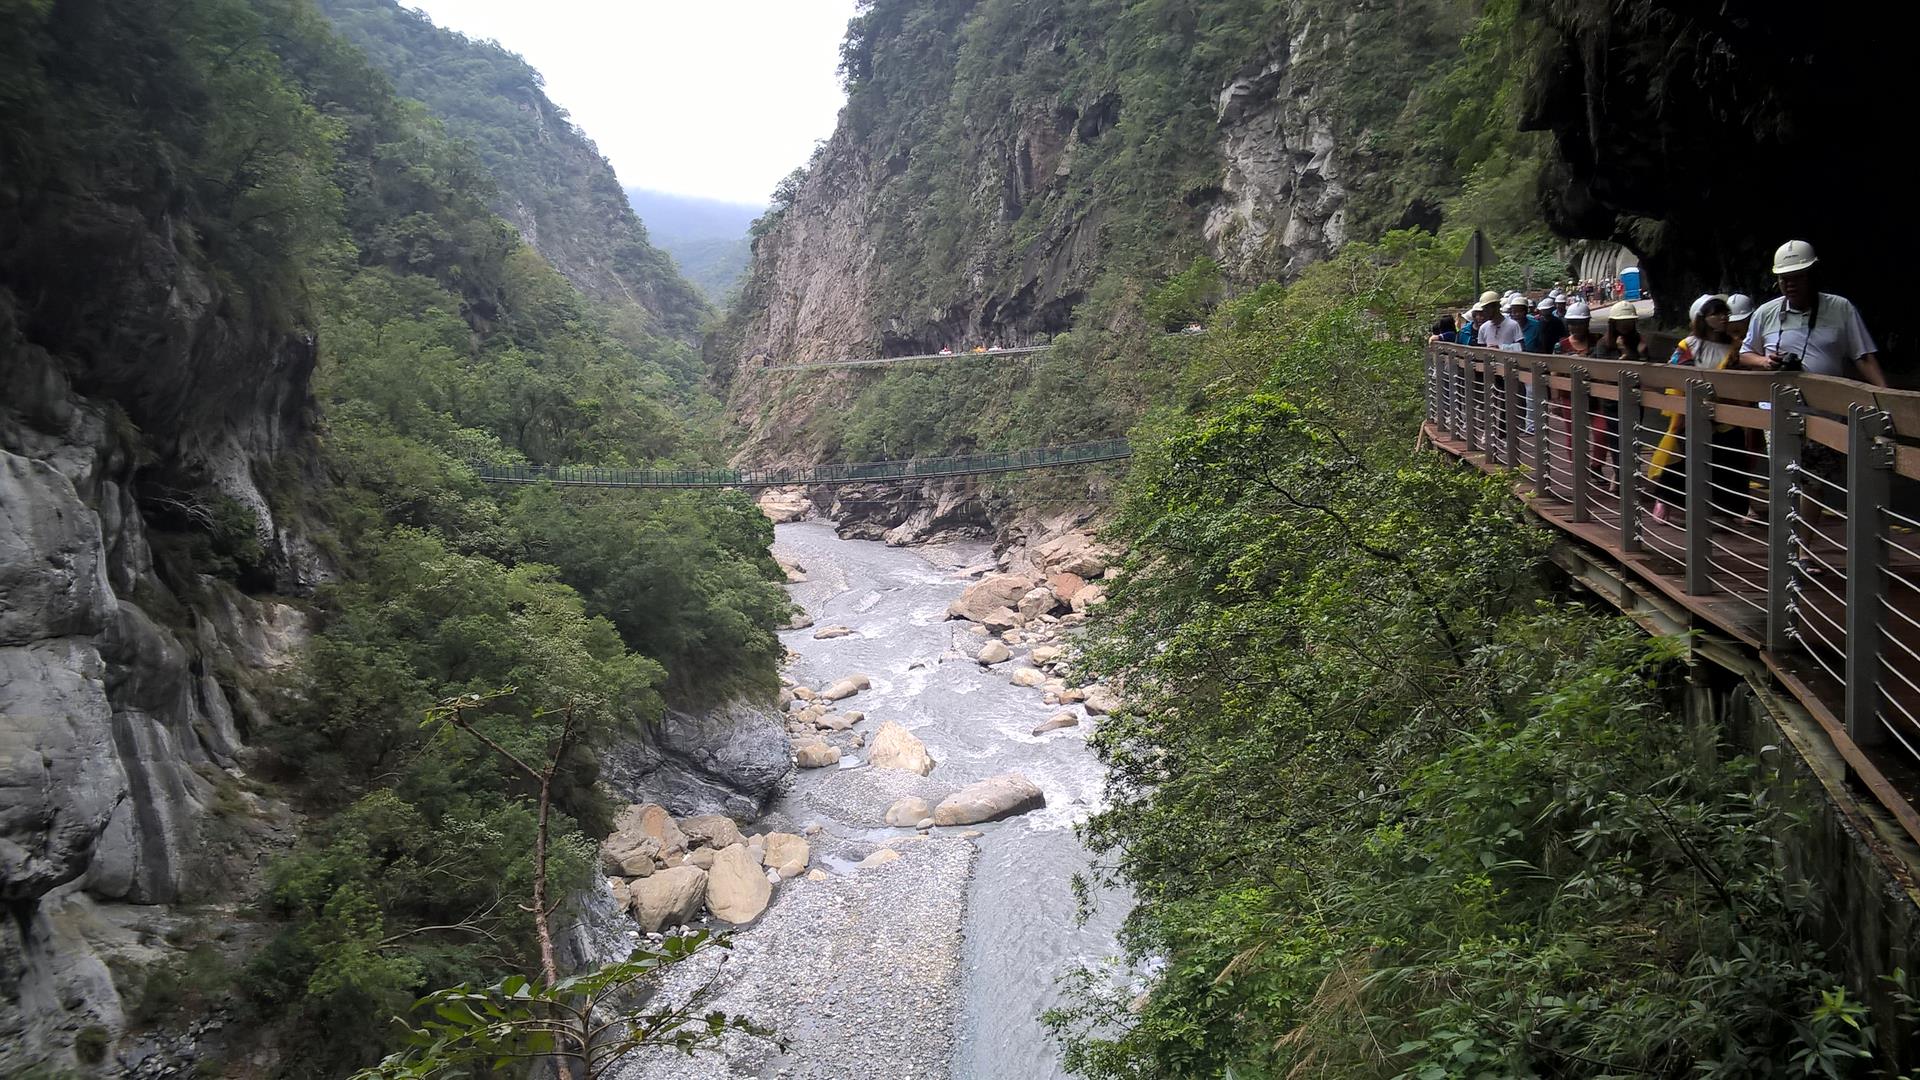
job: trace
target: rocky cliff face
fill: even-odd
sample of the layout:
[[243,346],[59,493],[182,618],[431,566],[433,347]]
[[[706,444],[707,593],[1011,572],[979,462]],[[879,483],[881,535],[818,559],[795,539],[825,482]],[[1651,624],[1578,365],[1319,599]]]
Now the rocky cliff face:
[[0,936],[0,1071],[13,1071],[93,1025],[118,1029],[120,1004],[101,957],[133,938],[94,913],[103,904],[165,905],[241,891],[247,857],[285,827],[285,812],[248,792],[242,747],[246,731],[264,719],[253,687],[288,664],[305,634],[306,616],[288,602],[250,597],[230,581],[199,573],[182,540],[221,508],[244,525],[259,550],[252,584],[283,596],[306,592],[329,571],[274,483],[298,479],[300,449],[306,442],[311,341],[261,334],[228,314],[221,290],[188,259],[172,256],[163,241],[129,221],[128,239],[147,244],[138,274],[21,302],[18,279],[0,273],[0,898],[8,908]]
[[1072,0],[1023,7],[882,0],[852,26],[844,54],[851,92],[839,126],[758,238],[746,288],[723,336],[709,342],[708,361],[731,386],[731,412],[743,433],[743,464],[799,464],[832,452],[811,436],[810,416],[847,406],[865,373],[749,374],[764,364],[1018,344],[1071,326],[1074,311],[1101,281],[1129,280],[1144,288],[1201,254],[1213,255],[1238,281],[1285,277],[1333,252],[1350,234],[1427,218],[1431,209],[1392,181],[1393,167],[1411,151],[1384,149],[1380,133],[1395,122],[1427,65],[1458,41],[1462,13],[1444,0],[1391,5],[1206,4],[1206,19],[1170,12],[1113,14]]

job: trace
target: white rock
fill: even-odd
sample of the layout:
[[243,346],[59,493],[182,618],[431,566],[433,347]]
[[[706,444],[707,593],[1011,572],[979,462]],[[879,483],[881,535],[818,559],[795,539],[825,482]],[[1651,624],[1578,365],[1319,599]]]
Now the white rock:
[[882,848],[870,854],[858,862],[856,866],[862,868],[869,868],[878,866],[897,860],[901,857],[899,852],[888,848]]
[[821,692],[819,696],[829,701],[839,701],[871,688],[871,680],[863,674],[840,679]]
[[1045,805],[1045,798],[1040,789],[1024,776],[1016,772],[1009,772],[967,786],[944,799],[934,810],[934,819],[938,825],[963,825],[991,821],[1041,808]]
[[1089,714],[1096,716],[1107,715],[1121,708],[1122,704],[1118,694],[1105,685],[1096,685],[1085,689],[1084,707]]
[[855,633],[850,627],[836,625],[821,628],[814,631],[812,638],[819,640],[835,639],[849,636]]
[[771,896],[772,888],[759,863],[742,843],[735,843],[718,851],[708,877],[705,898],[708,910],[717,918],[737,926],[750,923],[764,911]]
[[1036,736],[1060,729],[1079,726],[1078,716],[1070,712],[1063,712],[1055,715],[1033,729],[1032,734]]
[[767,833],[765,851],[762,857],[763,865],[776,872],[778,877],[785,879],[796,877],[806,870],[810,861],[810,844],[798,835],[780,832]]
[[931,772],[935,763],[928,753],[922,741],[896,722],[889,720],[884,723],[873,738],[868,756],[869,763],[876,767],[909,771],[924,776]]
[[983,666],[989,666],[1011,660],[1011,652],[1006,645],[999,641],[991,640],[983,645],[976,657],[976,661]]
[[1021,667],[1014,670],[1011,677],[1013,685],[1024,687],[1037,687],[1046,681],[1046,675],[1034,667]]
[[922,819],[930,816],[933,808],[926,800],[907,796],[893,803],[886,812],[884,818],[886,824],[895,827],[910,827]]
[[698,913],[705,895],[707,873],[698,867],[682,865],[669,868],[629,884],[629,906],[642,931],[651,933],[660,931],[664,926],[685,924]]
[[839,748],[827,744],[817,739],[794,742],[793,750],[797,767],[807,769],[823,768],[837,764],[841,759],[842,753]]

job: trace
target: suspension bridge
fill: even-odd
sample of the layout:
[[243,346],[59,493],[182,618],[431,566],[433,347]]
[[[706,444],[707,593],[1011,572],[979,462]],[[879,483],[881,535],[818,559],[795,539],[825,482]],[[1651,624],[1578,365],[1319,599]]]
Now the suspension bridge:
[[639,489],[738,488],[749,489],[795,485],[847,485],[886,481],[916,481],[954,477],[987,475],[1122,460],[1132,456],[1128,440],[1122,438],[1027,449],[930,458],[815,465],[806,467],[747,470],[725,469],[689,469],[669,470],[621,467],[513,465],[484,462],[472,463],[478,479],[491,483]]

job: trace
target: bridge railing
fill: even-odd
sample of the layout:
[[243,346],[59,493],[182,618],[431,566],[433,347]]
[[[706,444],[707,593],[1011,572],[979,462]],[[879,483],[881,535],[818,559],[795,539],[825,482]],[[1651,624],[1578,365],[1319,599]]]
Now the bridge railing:
[[1495,351],[1442,343],[1428,346],[1425,371],[1427,432],[1437,446],[1491,472],[1510,473],[1541,516],[1611,555],[1680,606],[1752,647],[1826,728],[1849,763],[1917,838],[1920,822],[1911,805],[1920,787],[1920,518],[1910,483],[1920,478],[1920,396],[1814,375],[1698,368]]
[[1111,439],[1038,448],[929,458],[818,465],[804,468],[745,470],[719,469],[666,470],[610,467],[514,465],[474,462],[472,466],[480,480],[499,483],[550,483],[554,485],[639,488],[691,488],[714,487],[752,488],[815,484],[839,485],[890,480],[914,480],[1001,473],[1066,465],[1120,460],[1132,455],[1127,439]]

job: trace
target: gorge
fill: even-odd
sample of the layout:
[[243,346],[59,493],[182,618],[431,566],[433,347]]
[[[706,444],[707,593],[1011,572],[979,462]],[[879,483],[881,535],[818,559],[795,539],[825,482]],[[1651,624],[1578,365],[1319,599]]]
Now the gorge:
[[[1561,278],[1586,244],[1622,243],[1648,258],[1665,333],[1694,289],[1760,288],[1765,230],[1805,229],[1879,332],[1887,265],[1852,212],[1825,206],[1758,221],[1790,177],[1728,193],[1688,143],[1732,156],[1753,128],[1773,156],[1805,152],[1834,115],[1857,134],[1869,75],[1806,81],[1847,61],[1841,34],[1781,34],[1779,15],[1663,3],[1256,0],[866,0],[839,53],[846,103],[835,128],[746,230],[745,276],[722,311],[729,253],[697,287],[515,44],[463,37],[390,0],[0,0],[0,1074],[27,1076],[421,1076],[443,1068],[422,996],[459,987],[506,1009],[540,970],[534,882],[551,889],[565,975],[590,975],[687,927],[735,933],[649,977],[623,1011],[678,1009],[697,1055],[650,1043],[602,1074],[635,1077],[1902,1076],[1916,1068],[1912,845],[1856,813],[1823,758],[1753,722],[1761,695],[1704,674],[1699,630],[1624,617],[1495,469],[1486,475],[1425,449],[1427,323],[1470,293],[1460,248],[1480,228],[1503,256],[1488,279],[1515,290]],[[1125,439],[1132,457],[999,474],[647,491],[486,479],[564,469],[717,476],[996,454]],[[880,368],[766,367],[931,352],[934,361]],[[702,1038],[705,1007],[773,1031]],[[1887,202],[1887,172],[1851,176],[1853,201]],[[467,1045],[474,1075],[524,1075]],[[530,786],[514,758],[551,766],[552,785]],[[1900,373],[1904,328],[1888,327],[1886,366]],[[1680,42],[1693,68],[1650,79]],[[1046,339],[1044,355],[972,353]]]

